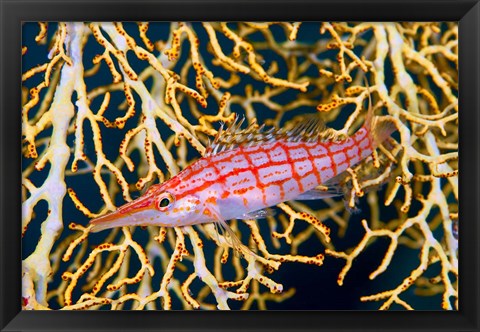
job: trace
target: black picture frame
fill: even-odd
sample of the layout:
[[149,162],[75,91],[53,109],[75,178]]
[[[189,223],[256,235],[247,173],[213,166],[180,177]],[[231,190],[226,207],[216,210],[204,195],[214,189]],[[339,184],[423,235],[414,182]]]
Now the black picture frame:
[[[0,261],[0,326],[2,331],[62,331],[72,330],[81,331],[120,330],[124,331],[147,330],[172,331],[215,330],[248,331],[295,331],[299,330],[354,331],[479,331],[479,262],[480,180],[479,174],[480,148],[480,83],[480,3],[471,0],[373,1],[241,0],[230,1],[212,0],[112,1],[0,0],[1,23],[0,106],[0,234],[1,238]],[[459,101],[461,110],[459,123],[460,139],[460,212],[461,226],[459,231],[461,240],[459,294],[460,310],[449,312],[373,312],[346,311],[246,312],[164,311],[143,312],[125,311],[119,312],[21,311],[21,287],[20,228],[21,210],[20,191],[21,185],[20,148],[21,128],[20,105],[21,67],[21,21],[94,21],[203,20],[282,20],[319,21],[323,20],[360,21],[458,21],[460,36],[460,92]]]

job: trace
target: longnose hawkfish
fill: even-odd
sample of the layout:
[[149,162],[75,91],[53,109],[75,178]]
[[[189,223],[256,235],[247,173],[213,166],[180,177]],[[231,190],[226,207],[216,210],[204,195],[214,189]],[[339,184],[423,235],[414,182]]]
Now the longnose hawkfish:
[[378,117],[374,116],[370,106],[365,124],[351,136],[342,138],[336,137],[333,130],[325,127],[318,117],[311,118],[290,129],[266,129],[253,123],[245,129],[240,128],[244,119],[237,118],[226,130],[220,130],[214,140],[207,149],[204,156],[164,183],[150,186],[142,196],[120,207],[115,211],[92,220],[92,232],[122,226],[152,226],[175,227],[214,222],[234,239],[234,235],[226,221],[232,219],[258,219],[268,215],[267,208],[289,200],[320,199],[338,194],[318,189],[319,185],[326,183],[372,154],[375,148],[395,131],[393,124],[385,121],[377,121]]

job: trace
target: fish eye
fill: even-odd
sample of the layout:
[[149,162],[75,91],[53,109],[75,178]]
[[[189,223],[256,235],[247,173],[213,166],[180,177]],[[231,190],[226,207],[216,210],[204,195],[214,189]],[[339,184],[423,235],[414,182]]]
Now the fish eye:
[[163,192],[165,193],[160,194],[156,201],[156,206],[159,211],[165,211],[171,206],[174,201],[174,196],[167,192]]
[[170,204],[170,200],[168,198],[164,198],[160,201],[159,206],[161,207],[165,207],[169,205]]

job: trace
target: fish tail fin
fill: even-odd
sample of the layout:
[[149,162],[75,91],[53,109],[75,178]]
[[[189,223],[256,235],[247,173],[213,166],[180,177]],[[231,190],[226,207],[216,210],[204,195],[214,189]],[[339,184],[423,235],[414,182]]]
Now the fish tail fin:
[[380,117],[374,115],[374,108],[372,104],[372,100],[369,86],[366,81],[368,91],[368,95],[369,101],[368,110],[364,126],[367,131],[371,136],[374,149],[377,147],[384,141],[394,133],[397,129],[394,123],[390,121],[384,120]]
[[379,117],[375,117],[372,122],[369,131],[372,137],[373,148],[377,147],[381,144],[397,130],[396,126],[393,122],[386,120],[382,121]]

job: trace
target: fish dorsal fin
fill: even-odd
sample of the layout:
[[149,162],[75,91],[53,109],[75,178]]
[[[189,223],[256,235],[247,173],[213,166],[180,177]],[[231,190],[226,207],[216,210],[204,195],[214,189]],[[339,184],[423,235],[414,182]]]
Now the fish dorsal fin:
[[223,124],[214,139],[207,148],[205,156],[213,155],[242,146],[250,146],[280,140],[292,142],[314,142],[337,141],[338,137],[333,129],[326,127],[323,121],[318,114],[307,114],[301,116],[290,124],[284,128],[269,127],[267,130],[265,124],[259,125],[256,120],[243,129],[241,127],[245,121],[245,117],[237,115],[232,123],[225,129]]

